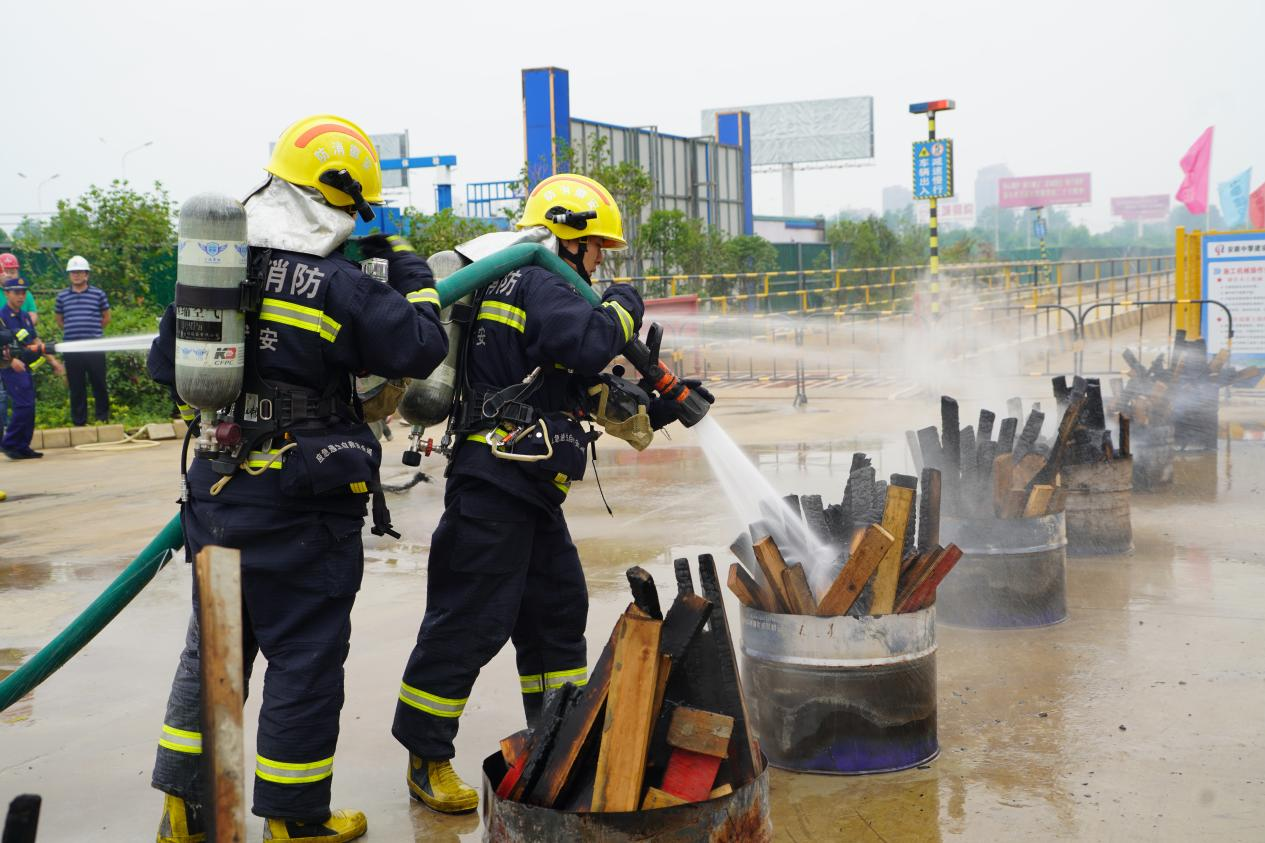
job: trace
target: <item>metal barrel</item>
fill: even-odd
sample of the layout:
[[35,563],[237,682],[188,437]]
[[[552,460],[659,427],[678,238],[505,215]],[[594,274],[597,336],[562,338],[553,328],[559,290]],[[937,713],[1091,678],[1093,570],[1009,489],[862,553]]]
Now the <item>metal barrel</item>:
[[484,828],[483,840],[489,843],[542,843],[548,841],[619,843],[653,840],[657,843],[738,843],[742,841],[769,843],[773,840],[767,766],[751,781],[727,795],[700,802],[650,810],[613,813],[576,812],[535,806],[498,797],[494,791],[508,769],[499,751],[484,759],[481,808]]
[[1198,383],[1181,384],[1173,403],[1174,445],[1185,451],[1215,451],[1217,447],[1217,435],[1219,420],[1219,386],[1214,383]]
[[938,756],[937,724],[935,607],[909,613],[855,617],[814,617],[768,613],[743,606],[741,610],[742,634],[741,656],[744,687],[752,724],[770,764],[789,770],[838,774],[864,774],[900,770],[920,765]]
[[1066,590],[1066,533],[1064,513],[1033,518],[1015,519],[963,519],[947,517],[942,520],[942,542],[956,544],[963,552],[962,558],[938,589],[936,604],[940,620],[951,625],[982,629],[1028,628],[1055,624],[1067,619]]
[[1067,491],[1065,516],[1066,522],[1067,552],[1072,555],[1097,555],[1126,553],[1132,549],[1131,502],[1134,471],[1131,458],[1118,458],[1110,461],[1064,466],[1061,473],[1063,484]]
[[1171,422],[1166,424],[1139,426],[1132,429],[1130,448],[1132,453],[1134,489],[1140,491],[1152,491],[1171,484],[1173,480],[1173,458],[1174,428]]

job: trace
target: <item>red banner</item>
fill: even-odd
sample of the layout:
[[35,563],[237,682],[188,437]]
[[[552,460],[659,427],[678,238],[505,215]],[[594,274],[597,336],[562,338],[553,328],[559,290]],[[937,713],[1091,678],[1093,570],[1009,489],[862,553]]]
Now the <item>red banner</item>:
[[1250,194],[1249,201],[1249,206],[1250,224],[1253,229],[1265,229],[1265,184],[1263,184]]

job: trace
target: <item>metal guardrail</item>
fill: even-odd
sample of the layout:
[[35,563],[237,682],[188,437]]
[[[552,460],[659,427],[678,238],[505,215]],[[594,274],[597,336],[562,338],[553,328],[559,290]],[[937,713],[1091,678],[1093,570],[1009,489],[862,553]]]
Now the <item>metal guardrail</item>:
[[[805,313],[885,306],[896,311],[913,301],[913,288],[927,271],[922,264],[879,267],[791,270],[787,271],[623,276],[613,280],[631,283],[647,298],[695,295],[701,305],[727,314],[731,304],[746,313],[773,312]],[[1137,277],[1171,273],[1176,262],[1172,256],[1054,262],[1000,262],[944,265],[942,272],[952,291],[989,292],[1079,290]],[[794,300],[789,308],[775,307],[786,300]],[[874,283],[876,275],[884,281]]]

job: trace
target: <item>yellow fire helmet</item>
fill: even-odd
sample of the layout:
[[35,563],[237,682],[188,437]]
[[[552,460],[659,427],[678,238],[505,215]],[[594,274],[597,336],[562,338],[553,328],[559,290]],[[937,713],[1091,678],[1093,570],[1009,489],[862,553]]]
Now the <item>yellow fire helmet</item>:
[[308,117],[295,122],[284,131],[274,148],[271,159],[265,169],[272,174],[288,182],[318,190],[331,205],[343,208],[354,205],[369,220],[373,213],[364,203],[382,203],[382,178],[376,150],[366,133],[353,122],[337,116],[323,114]]
[[618,205],[608,190],[595,180],[578,174],[565,173],[551,176],[538,183],[527,198],[523,215],[516,225],[520,229],[542,224],[561,240],[571,240],[583,237],[600,237],[603,249],[623,249],[628,247],[623,235],[622,217]]

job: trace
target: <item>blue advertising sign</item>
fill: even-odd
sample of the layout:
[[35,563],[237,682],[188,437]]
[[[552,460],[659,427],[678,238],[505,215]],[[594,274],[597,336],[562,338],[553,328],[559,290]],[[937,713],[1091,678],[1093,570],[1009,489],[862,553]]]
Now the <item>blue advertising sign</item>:
[[1036,238],[1040,240],[1044,240],[1047,232],[1046,221],[1042,218],[1038,218],[1034,220],[1033,227],[1033,233]]
[[953,196],[953,179],[952,140],[946,139],[939,139],[932,141],[921,141],[913,143],[913,194],[915,199],[948,198]]

